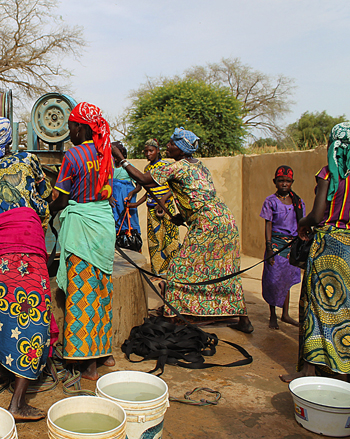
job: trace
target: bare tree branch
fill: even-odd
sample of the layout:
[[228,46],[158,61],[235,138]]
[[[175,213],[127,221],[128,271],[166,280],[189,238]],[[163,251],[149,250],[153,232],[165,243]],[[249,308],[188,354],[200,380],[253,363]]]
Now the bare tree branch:
[[69,79],[71,73],[62,67],[60,61],[63,56],[70,54],[78,58],[85,43],[83,39],[83,30],[79,27],[72,28],[63,24],[62,20],[54,15],[54,10],[57,5],[57,0],[1,0],[0,7],[0,88],[6,89],[12,88],[15,96],[20,97],[32,98],[51,90],[59,91],[60,87],[56,82]]
[[241,101],[244,116],[243,119],[247,127],[260,129],[270,134],[276,135],[282,131],[277,122],[282,119],[286,114],[290,112],[290,107],[294,103],[290,98],[294,91],[294,80],[283,75],[274,78],[251,68],[250,66],[242,64],[239,58],[223,58],[220,63],[210,63],[205,66],[194,66],[185,72],[185,77],[225,86],[229,87],[234,96]]

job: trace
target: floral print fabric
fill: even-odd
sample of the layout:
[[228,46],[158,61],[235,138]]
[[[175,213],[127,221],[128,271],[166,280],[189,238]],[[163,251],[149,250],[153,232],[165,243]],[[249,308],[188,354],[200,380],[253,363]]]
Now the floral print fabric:
[[0,363],[6,368],[18,376],[30,379],[37,379],[45,365],[49,351],[50,343],[51,299],[49,277],[44,258],[38,255],[30,254],[9,253],[0,256],[0,335],[1,339],[0,348]]
[[[185,160],[181,160],[164,167],[151,170],[152,177],[159,184],[168,183],[174,195],[177,207],[189,226],[188,232],[178,253],[170,262],[167,277],[166,300],[172,304],[181,314],[187,314],[197,316],[222,316],[247,315],[242,286],[241,277],[237,276],[220,283],[205,285],[182,285],[182,283],[195,283],[218,278],[240,270],[240,247],[238,230],[233,215],[224,203],[217,196],[210,172],[200,161],[191,164]],[[169,308],[165,305],[165,314],[174,315]]]

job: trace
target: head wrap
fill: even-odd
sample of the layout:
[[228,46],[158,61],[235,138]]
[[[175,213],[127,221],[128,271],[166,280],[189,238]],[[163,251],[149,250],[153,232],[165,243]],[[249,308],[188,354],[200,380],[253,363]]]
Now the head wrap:
[[152,146],[158,149],[159,148],[159,144],[158,140],[154,138],[155,139],[151,138],[153,139],[148,139],[145,144],[145,146]]
[[90,125],[93,135],[93,141],[96,148],[99,164],[99,177],[96,189],[97,194],[102,188],[108,181],[110,175],[112,175],[112,168],[110,130],[108,123],[102,116],[101,110],[96,106],[83,101],[77,105],[72,111],[69,117],[69,121]]
[[171,138],[174,142],[176,146],[187,154],[191,154],[195,152],[198,148],[198,143],[199,137],[196,136],[193,132],[186,130],[182,127],[178,128],[175,128],[175,130]]
[[12,131],[10,122],[7,118],[1,117],[0,118],[0,158],[4,156],[5,154],[5,148],[12,140]]
[[[291,197],[293,207],[296,214],[297,222],[303,217],[303,213],[302,202],[301,198],[294,192],[290,190],[289,193],[290,199]],[[279,167],[278,167],[275,173],[275,179],[279,177],[285,176],[293,180],[293,169],[288,166],[284,165]]]
[[331,201],[338,189],[339,181],[339,177],[343,179],[350,173],[350,123],[344,122],[333,126],[329,139],[328,158],[328,165],[330,173],[330,183],[326,200]]
[[285,176],[290,178],[293,179],[293,169],[288,166],[284,165],[279,167],[278,167],[275,173],[275,178],[282,177],[280,176]]

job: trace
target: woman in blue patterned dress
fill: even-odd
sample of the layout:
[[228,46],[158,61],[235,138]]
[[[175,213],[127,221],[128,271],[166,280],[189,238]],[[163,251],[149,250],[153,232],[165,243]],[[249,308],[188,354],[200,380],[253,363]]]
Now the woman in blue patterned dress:
[[321,169],[316,175],[317,187],[313,209],[308,215],[300,220],[298,227],[299,236],[303,239],[308,240],[313,227],[314,239],[310,250],[303,281],[299,310],[300,316],[299,359],[296,374],[279,376],[282,380],[288,382],[299,376],[320,375],[337,375],[346,380],[350,373],[350,219],[350,123],[343,122],[334,126],[331,132],[328,145],[328,165]]

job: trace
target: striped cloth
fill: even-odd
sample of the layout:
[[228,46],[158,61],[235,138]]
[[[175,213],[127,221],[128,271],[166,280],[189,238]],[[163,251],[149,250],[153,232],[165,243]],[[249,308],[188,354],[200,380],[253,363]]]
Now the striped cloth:
[[87,141],[82,144],[74,147],[66,152],[62,164],[55,186],[56,189],[66,194],[70,194],[71,199],[79,203],[85,203],[107,199],[112,195],[112,190],[113,180],[111,174],[107,185],[106,184],[97,195],[96,188],[99,176],[99,165],[96,148],[93,141]]
[[[166,183],[163,185],[158,185],[157,187],[151,188],[150,189],[151,192],[160,200],[164,195],[170,191],[169,185]],[[147,172],[153,169],[155,169],[164,166],[169,165],[170,162],[166,160],[161,159],[157,161],[158,162],[148,164],[144,169],[144,172]],[[155,207],[157,204],[154,200],[150,195],[147,195],[147,207]],[[173,198],[172,196],[167,200],[167,204],[168,203],[172,202]]]
[[[327,205],[323,219],[319,225],[321,226],[325,225],[329,225],[334,226],[338,228],[350,230],[350,198],[349,194],[350,186],[350,173],[345,179],[339,178],[339,184],[336,192],[330,202],[327,202]],[[328,166],[324,166],[316,175],[316,178],[320,178],[324,180],[330,180],[330,172]]]

